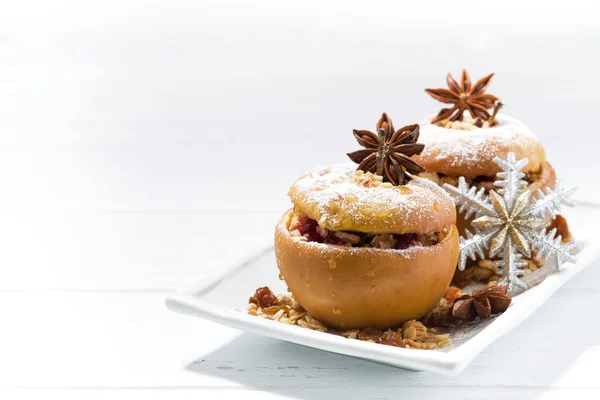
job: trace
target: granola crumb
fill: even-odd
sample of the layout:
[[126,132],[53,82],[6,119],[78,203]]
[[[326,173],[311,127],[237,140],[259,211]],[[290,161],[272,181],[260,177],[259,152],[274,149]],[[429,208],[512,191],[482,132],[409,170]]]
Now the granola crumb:
[[408,348],[428,350],[443,348],[451,344],[448,334],[439,334],[437,328],[428,328],[422,322],[414,320],[408,321],[399,329],[384,331],[372,328],[345,330],[335,330],[328,328],[322,323],[310,315],[291,294],[282,294],[274,295],[267,287],[257,289],[264,296],[268,297],[268,306],[263,308],[257,299],[258,295],[251,297],[247,309],[248,314],[262,318],[317,331],[341,336],[350,339],[358,340],[404,348]]

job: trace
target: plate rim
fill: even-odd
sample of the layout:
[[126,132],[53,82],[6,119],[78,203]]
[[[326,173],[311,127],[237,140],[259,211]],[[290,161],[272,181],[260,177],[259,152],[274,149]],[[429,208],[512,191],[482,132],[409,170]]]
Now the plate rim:
[[[266,242],[257,250],[246,252],[235,261],[218,273],[209,275],[201,282],[181,288],[166,296],[165,305],[172,311],[201,318],[237,329],[323,350],[361,358],[398,367],[431,371],[447,375],[455,375],[461,371],[484,349],[528,318],[556,291],[580,272],[595,261],[600,253],[600,240],[595,241],[589,240],[578,255],[576,264],[566,263],[567,267],[549,276],[537,286],[519,295],[520,301],[471,338],[459,346],[445,351],[424,351],[386,346],[355,340],[350,341],[344,337],[313,331],[250,316],[243,312],[210,303],[200,298],[214,289],[225,279],[273,250],[272,241]],[[577,201],[578,205],[600,211],[600,205],[584,201]],[[532,296],[542,299],[527,304],[527,308],[518,306]],[[399,359],[408,366],[398,364]]]

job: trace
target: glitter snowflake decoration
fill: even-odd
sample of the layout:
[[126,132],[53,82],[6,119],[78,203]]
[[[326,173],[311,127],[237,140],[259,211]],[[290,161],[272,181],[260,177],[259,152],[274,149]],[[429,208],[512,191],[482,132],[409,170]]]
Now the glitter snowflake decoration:
[[493,160],[503,171],[496,174],[500,179],[493,184],[499,188],[497,192],[492,189],[487,197],[483,188],[477,191],[475,187],[469,188],[464,178],[460,176],[458,187],[445,184],[444,188],[453,198],[458,207],[459,212],[465,212],[466,220],[474,214],[475,218],[471,223],[475,230],[475,234],[466,230],[466,237],[460,237],[459,269],[464,270],[467,258],[474,260],[478,257],[485,258],[484,251],[489,248],[489,258],[498,256],[502,259],[495,262],[502,271],[502,279],[509,287],[510,292],[518,288],[527,289],[526,284],[519,278],[523,273],[522,268],[527,266],[533,251],[537,251],[536,257],[544,261],[550,257],[554,258],[556,269],[565,261],[576,262],[571,253],[575,242],[561,244],[562,237],[556,234],[556,228],[546,233],[549,217],[554,218],[562,205],[574,206],[569,197],[576,191],[575,187],[564,190],[560,182],[557,182],[555,190],[547,188],[545,193],[540,189],[535,197],[529,191],[523,189],[529,184],[522,178],[526,175],[520,171],[528,163],[528,159],[516,160],[515,153],[509,153],[506,161],[497,157]]

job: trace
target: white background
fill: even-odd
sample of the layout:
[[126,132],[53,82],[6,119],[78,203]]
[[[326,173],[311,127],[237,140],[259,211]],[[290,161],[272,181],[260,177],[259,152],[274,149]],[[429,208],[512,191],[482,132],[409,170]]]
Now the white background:
[[580,196],[593,201],[600,193],[598,182],[600,34],[598,2],[454,1],[372,2],[196,1],[0,1],[0,398],[59,396],[66,398],[293,398],[470,398],[474,399],[600,397],[600,387],[595,372],[600,368],[599,273],[593,266],[564,288],[530,320],[486,350],[459,376],[450,378],[398,370],[251,335],[169,313],[162,304],[165,295],[175,287],[201,280],[270,238],[275,221],[288,205],[286,189],[299,174],[316,165],[345,161],[345,153],[357,149],[351,129],[372,128],[383,110],[399,125],[412,123],[440,108],[422,89],[444,86],[447,71],[457,76],[465,66],[475,79],[495,71],[490,91],[505,100],[505,112],[525,121],[541,137],[550,160],[566,183],[580,185]]

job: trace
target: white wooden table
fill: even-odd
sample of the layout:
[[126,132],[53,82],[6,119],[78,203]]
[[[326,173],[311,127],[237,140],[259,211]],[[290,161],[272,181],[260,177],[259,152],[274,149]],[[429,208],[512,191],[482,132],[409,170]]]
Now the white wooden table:
[[[565,181],[581,186],[580,197],[598,198],[598,129],[596,125],[600,32],[595,24],[596,5],[574,0],[568,9],[548,1],[543,8],[522,4],[518,14],[496,5],[479,6],[433,1],[402,5],[302,2],[292,8],[280,2],[158,2],[147,4],[131,0],[123,2],[1,2],[0,24],[0,399],[35,398],[90,399],[203,399],[228,397],[238,399],[324,399],[341,398],[415,399],[600,398],[600,319],[600,264],[588,269],[563,288],[530,319],[479,355],[464,372],[455,377],[405,371],[261,337],[171,313],[163,305],[164,298],[173,288],[203,279],[269,239],[278,216],[288,207],[287,187],[301,172],[318,164],[344,161],[345,153],[356,148],[350,129],[372,127],[381,111],[388,111],[398,124],[409,123],[439,107],[423,93],[423,87],[443,85],[445,73],[469,66],[475,77],[494,70],[497,74],[492,89],[507,102],[506,111],[529,122],[545,143],[549,157]],[[458,18],[469,21],[449,29]]]

